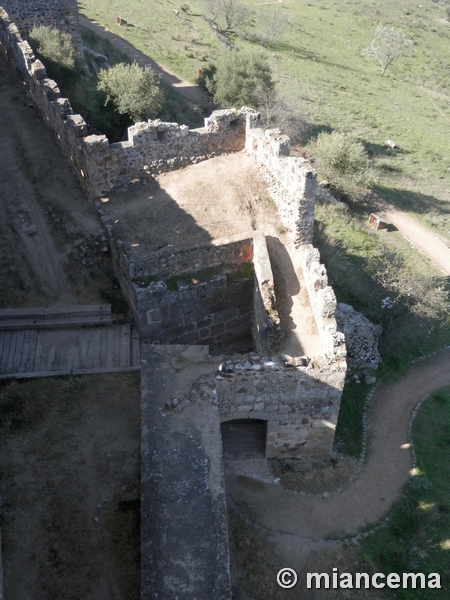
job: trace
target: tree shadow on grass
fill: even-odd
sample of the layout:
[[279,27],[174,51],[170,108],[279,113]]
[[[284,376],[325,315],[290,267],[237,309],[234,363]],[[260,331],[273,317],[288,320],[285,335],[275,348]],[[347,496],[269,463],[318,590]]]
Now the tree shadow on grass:
[[373,190],[395,204],[399,208],[406,211],[412,211],[418,214],[428,214],[431,212],[440,215],[450,215],[450,202],[436,198],[437,197],[409,190],[393,188],[378,184],[373,186]]

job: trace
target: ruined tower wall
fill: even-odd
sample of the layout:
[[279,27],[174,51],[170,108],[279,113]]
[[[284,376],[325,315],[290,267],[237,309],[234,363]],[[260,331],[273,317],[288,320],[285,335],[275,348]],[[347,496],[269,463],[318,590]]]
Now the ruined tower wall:
[[290,156],[290,141],[288,137],[280,134],[278,130],[264,130],[253,127],[247,127],[246,144],[245,149],[261,165],[270,185],[269,191],[278,208],[283,223],[297,247],[312,242],[315,197],[314,192],[316,185],[315,176],[308,161],[304,159]]

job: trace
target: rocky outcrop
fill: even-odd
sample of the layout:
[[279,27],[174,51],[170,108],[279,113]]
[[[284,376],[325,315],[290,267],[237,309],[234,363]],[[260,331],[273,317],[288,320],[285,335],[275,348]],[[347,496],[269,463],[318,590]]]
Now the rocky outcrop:
[[352,306],[343,303],[339,303],[336,308],[335,317],[340,331],[345,335],[347,351],[347,363],[352,367],[356,367],[362,369],[376,369],[381,359],[378,347],[378,339],[382,331],[381,326],[373,324],[362,314],[354,310]]

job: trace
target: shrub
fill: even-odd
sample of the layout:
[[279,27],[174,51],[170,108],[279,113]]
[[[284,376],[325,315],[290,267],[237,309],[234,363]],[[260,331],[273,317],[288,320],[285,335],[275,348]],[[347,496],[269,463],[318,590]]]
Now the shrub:
[[47,62],[50,61],[61,68],[73,71],[81,66],[82,61],[81,57],[76,51],[73,45],[72,37],[68,33],[59,31],[58,29],[50,26],[35,26],[30,32],[29,36],[31,44],[36,53]]
[[160,89],[158,76],[148,67],[141,67],[135,62],[131,64],[120,63],[108,69],[102,69],[98,76],[98,89],[106,93],[105,105],[112,102],[119,114],[128,115],[133,121],[137,121],[156,117],[157,113],[161,110],[163,102],[163,95]]
[[310,145],[310,149],[315,159],[318,168],[319,174],[327,179],[330,185],[342,199],[353,201],[361,200],[365,193],[365,187],[370,183],[371,171],[369,158],[362,144],[346,134],[339,132],[326,133],[322,132]]
[[214,97],[214,101],[223,108],[249,106],[254,108],[258,107],[258,98],[261,90],[270,90],[274,88],[271,69],[265,57],[261,54],[249,51],[225,51],[219,58],[214,68],[208,69],[212,75],[206,80],[206,85]]

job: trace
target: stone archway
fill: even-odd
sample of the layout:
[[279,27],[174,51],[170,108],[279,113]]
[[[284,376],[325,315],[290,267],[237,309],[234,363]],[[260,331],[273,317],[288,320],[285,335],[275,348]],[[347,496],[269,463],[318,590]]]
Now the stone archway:
[[264,456],[265,454],[267,431],[267,421],[260,419],[236,419],[221,422],[221,432],[224,458],[236,458],[246,454],[258,454]]

